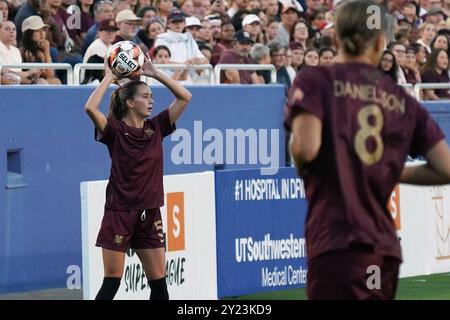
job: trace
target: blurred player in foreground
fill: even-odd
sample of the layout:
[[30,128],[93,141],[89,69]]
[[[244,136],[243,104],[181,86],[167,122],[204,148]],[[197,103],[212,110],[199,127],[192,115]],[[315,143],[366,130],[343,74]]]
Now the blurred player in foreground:
[[105,62],[105,77],[89,98],[84,109],[95,125],[97,140],[107,145],[112,162],[109,181],[106,192],[105,210],[96,245],[102,247],[104,274],[103,284],[96,297],[97,300],[112,300],[119,288],[124,269],[125,253],[129,247],[134,249],[142,263],[151,291],[150,300],[169,300],[166,281],[165,258],[165,244],[160,209],[164,202],[163,183],[163,160],[162,139],[175,130],[175,123],[191,99],[191,93],[179,84],[155,68],[148,59],[143,66],[141,74],[154,78],[169,88],[176,98],[169,107],[151,119],[145,119],[151,115],[153,104],[152,93],[147,85],[140,81],[130,81],[116,88],[112,94],[108,118],[99,109],[99,105],[110,84],[117,79]]
[[[331,67],[309,67],[297,75],[289,96],[287,126],[292,132],[292,141],[290,147],[298,172],[304,179],[309,208],[306,224],[306,238],[308,261],[307,293],[309,299],[394,299],[401,260],[401,250],[392,219],[387,209],[388,199],[397,182],[422,185],[429,185],[450,183],[450,153],[442,132],[424,108],[412,97],[376,68],[385,47],[385,16],[383,8],[377,6],[375,10],[376,1],[371,0],[347,1],[339,9],[336,22],[337,38],[342,63]],[[405,161],[408,154],[415,156],[423,155],[428,162],[424,165],[405,168]],[[380,272],[378,284],[371,276],[378,267]]]

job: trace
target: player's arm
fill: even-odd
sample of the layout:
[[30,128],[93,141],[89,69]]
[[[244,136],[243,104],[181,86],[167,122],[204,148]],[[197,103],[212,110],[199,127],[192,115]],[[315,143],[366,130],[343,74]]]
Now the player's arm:
[[443,139],[427,152],[425,156],[427,163],[421,165],[405,167],[401,175],[400,180],[401,183],[420,185],[431,185],[450,184],[450,151],[447,144]]
[[175,100],[171,104],[168,109],[169,109],[169,115],[171,124],[175,123],[182,113],[191,99],[192,95],[189,91],[177,82],[159,70],[155,68],[155,67],[150,60],[146,60],[143,66],[142,70],[142,74],[156,79],[169,88],[175,96]]
[[294,118],[292,125],[292,140],[290,146],[290,150],[298,171],[301,171],[306,165],[314,160],[317,156],[321,147],[322,127],[322,122],[318,117],[310,113],[304,112]]
[[84,109],[93,122],[96,128],[100,133],[103,132],[107,122],[106,116],[99,110],[99,106],[110,84],[117,79],[113,74],[105,62],[105,75],[100,84],[94,91],[89,98],[85,105]]

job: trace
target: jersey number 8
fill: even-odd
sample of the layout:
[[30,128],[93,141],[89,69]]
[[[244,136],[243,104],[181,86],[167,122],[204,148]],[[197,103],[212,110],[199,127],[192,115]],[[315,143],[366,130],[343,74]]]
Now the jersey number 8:
[[[381,158],[383,154],[384,148],[381,132],[384,124],[384,120],[383,115],[380,109],[377,105],[369,105],[362,108],[358,113],[358,121],[360,128],[355,136],[354,143],[355,151],[362,162],[367,165],[372,165],[378,162]],[[375,140],[376,146],[373,151],[369,151],[367,148],[366,142],[369,137],[371,137]],[[374,117],[374,123],[369,123],[369,118]]]

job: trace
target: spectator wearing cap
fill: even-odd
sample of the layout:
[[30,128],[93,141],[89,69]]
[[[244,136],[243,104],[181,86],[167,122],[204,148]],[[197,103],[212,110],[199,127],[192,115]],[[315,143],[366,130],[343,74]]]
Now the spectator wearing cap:
[[216,43],[213,48],[211,63],[214,67],[218,62],[223,52],[233,49],[233,45],[235,37],[235,28],[231,22],[224,22],[221,26],[221,32],[219,40]]
[[143,52],[147,52],[148,48],[145,45],[137,36],[138,31],[142,21],[142,19],[138,17],[129,9],[126,9],[119,12],[116,17],[115,21],[119,29],[118,30],[115,38],[114,43],[121,41],[131,41],[137,44],[141,48]]
[[424,21],[432,24],[436,26],[438,26],[440,22],[445,21],[446,17],[442,9],[437,7],[433,7],[422,17],[424,20]]
[[242,21],[242,29],[250,34],[250,36],[254,42],[260,42],[259,38],[261,34],[261,26],[260,19],[257,15],[253,14],[247,14]]
[[83,58],[83,63],[88,63],[89,57],[96,55],[102,58],[104,58],[111,47],[116,37],[116,33],[118,30],[118,28],[114,22],[114,20],[105,20],[101,21],[98,27],[98,37],[88,48]]
[[291,30],[299,19],[299,12],[295,6],[291,2],[287,2],[282,4],[281,15],[281,21],[277,35],[274,41],[285,47],[289,46]]
[[198,35],[200,29],[203,28],[202,24],[201,24],[199,19],[195,17],[187,17],[185,20],[185,26],[183,32],[189,32],[196,41],[199,40]]
[[[249,56],[253,43],[254,43],[247,31],[240,30],[236,34],[236,39],[234,42],[232,50],[224,51],[219,61],[219,64],[249,64],[250,60]],[[226,70],[221,73],[221,83],[238,84],[243,84],[260,83],[256,73],[257,72],[245,70]]]
[[[25,19],[22,24],[22,45],[20,50],[23,62],[31,62],[52,63],[50,52],[50,43],[46,38],[46,30],[49,26],[44,23],[40,16],[34,15]],[[61,84],[61,81],[57,78],[55,76],[54,70],[50,69],[41,69],[40,73],[40,77],[45,79],[50,84]]]
[[211,14],[213,15],[208,15],[203,19],[209,21],[212,37],[212,44],[214,44],[220,39],[222,20],[220,14]]
[[39,0],[27,0],[20,8],[17,13],[14,19],[14,22],[16,26],[17,34],[17,43],[20,43],[21,36],[22,34],[21,27],[24,20],[30,16],[35,15],[40,15],[41,13],[41,5],[40,7],[41,1]]
[[[263,44],[257,43],[252,46],[250,53],[250,56],[253,64],[257,64],[270,65],[271,63],[270,51],[269,47]],[[256,73],[259,80],[259,83],[263,83],[267,84],[271,82],[271,75],[270,70],[257,70]]]
[[158,35],[155,42],[155,46],[165,45],[170,51],[172,55],[171,60],[172,63],[190,64],[204,64],[208,62],[199,49],[197,44],[189,31],[188,33],[181,33],[186,25],[184,13],[180,10],[176,9],[169,14],[167,28],[168,26],[168,31]]
[[172,0],[155,0],[154,3],[154,5],[157,10],[158,16],[160,17],[166,22],[168,21],[168,17],[170,13],[174,9],[173,2]]
[[82,49],[84,54],[85,53],[90,44],[94,41],[97,36],[98,28],[100,21],[114,19],[113,5],[111,1],[100,1],[95,4],[94,9],[94,15],[95,23],[90,27],[86,33]]

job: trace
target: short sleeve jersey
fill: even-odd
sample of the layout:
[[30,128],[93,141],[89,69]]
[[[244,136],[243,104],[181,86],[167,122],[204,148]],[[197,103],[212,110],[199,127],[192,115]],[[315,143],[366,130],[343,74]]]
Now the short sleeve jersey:
[[289,129],[294,118],[301,112],[307,112],[316,116],[322,123],[322,144],[317,157],[302,172],[309,206],[306,224],[306,240],[309,259],[328,251],[348,248],[351,243],[365,244],[373,247],[375,253],[401,259],[400,246],[391,216],[387,209],[387,203],[393,189],[398,181],[408,154],[423,155],[438,142],[444,138],[443,133],[423,107],[403,89],[395,84],[391,79],[372,66],[360,63],[338,64],[330,68],[316,67],[306,68],[296,76],[289,98],[288,107],[287,125]]
[[175,124],[171,126],[168,109],[154,117],[145,121],[142,129],[129,126],[124,122],[109,117],[105,129],[97,140],[107,145],[112,163],[109,181],[107,186],[105,207],[112,210],[131,210],[156,208],[161,207],[164,203],[163,178],[163,153],[162,142],[163,138],[175,131]]

